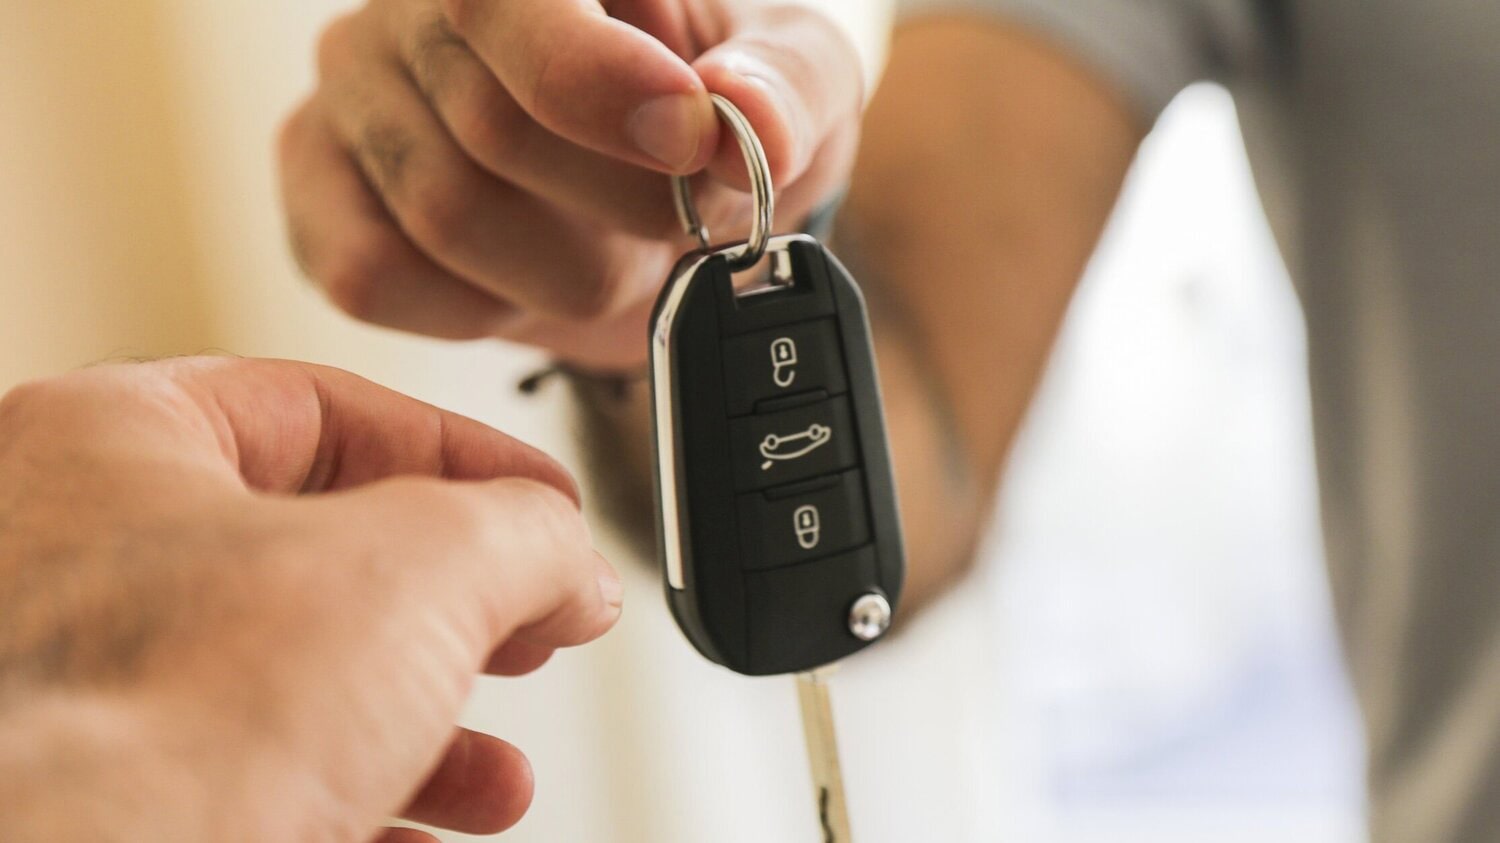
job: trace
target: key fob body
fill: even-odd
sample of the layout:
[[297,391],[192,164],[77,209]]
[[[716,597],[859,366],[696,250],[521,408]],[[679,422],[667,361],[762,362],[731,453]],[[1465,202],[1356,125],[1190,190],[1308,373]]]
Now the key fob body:
[[650,325],[659,548],[672,612],[682,630],[703,656],[742,674],[765,675],[809,670],[850,655],[883,633],[901,593],[905,556],[864,296],[847,272],[819,242],[805,235],[786,235],[770,239],[771,286],[737,294],[727,258],[734,248],[690,253],[679,263],[656,305]]

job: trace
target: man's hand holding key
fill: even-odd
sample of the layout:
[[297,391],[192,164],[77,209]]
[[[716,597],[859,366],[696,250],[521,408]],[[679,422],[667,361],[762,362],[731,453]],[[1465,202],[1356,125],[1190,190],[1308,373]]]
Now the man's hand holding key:
[[745,112],[765,147],[781,203],[779,230],[790,230],[846,181],[857,139],[863,80],[856,50],[840,28],[806,7],[711,0],[375,0],[331,25],[318,48],[318,89],[285,125],[281,141],[282,187],[293,245],[304,268],[340,307],[365,321],[454,339],[497,336],[543,347],[571,364],[597,370],[639,369],[646,359],[646,321],[653,301],[676,258],[693,245],[674,218],[666,174],[697,173],[696,198],[706,225],[720,235],[744,230],[751,210],[740,153],[716,119],[708,94],[721,93]]

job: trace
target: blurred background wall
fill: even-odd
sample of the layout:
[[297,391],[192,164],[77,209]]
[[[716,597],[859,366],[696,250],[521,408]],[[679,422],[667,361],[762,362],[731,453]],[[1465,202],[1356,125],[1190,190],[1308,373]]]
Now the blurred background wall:
[[0,382],[6,383],[115,354],[149,354],[208,345],[216,332],[202,284],[186,170],[182,154],[184,119],[176,89],[177,72],[164,23],[162,4],[136,2],[128,13],[100,3],[30,3],[6,1],[0,31],[0,232],[1,341]]
[[[1309,455],[1299,316],[1256,205],[1227,96],[1198,87],[1181,97],[1148,143],[1120,211],[1084,286],[1012,467],[986,564],[965,588],[843,671],[835,689],[856,826],[863,841],[1354,841],[1362,839],[1358,736],[1326,616]],[[537,357],[496,343],[442,344],[359,326],[336,314],[298,277],[284,247],[274,200],[271,144],[277,121],[309,86],[312,43],[321,24],[345,4],[328,0],[128,0],[58,3],[0,0],[0,387],[105,359],[213,350],[328,362],[496,425],[577,463],[559,395],[522,401],[512,387]],[[511,739],[532,755],[539,781],[535,810],[508,839],[530,841],[816,840],[790,683],[743,680],[700,661],[670,625],[651,569],[622,558],[631,598],[619,631],[523,680],[483,684],[465,721]]]

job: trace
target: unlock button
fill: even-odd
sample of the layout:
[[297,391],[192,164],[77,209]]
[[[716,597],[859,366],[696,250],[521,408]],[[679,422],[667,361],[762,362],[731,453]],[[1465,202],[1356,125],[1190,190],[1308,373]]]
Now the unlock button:
[[847,391],[841,351],[834,320],[821,319],[755,332],[726,340],[724,358],[728,416],[737,417],[753,413],[757,402],[821,390],[830,395],[838,395]]
[[770,348],[770,353],[772,364],[772,381],[778,388],[791,388],[795,382],[798,359],[795,341],[788,337],[779,337],[771,341]]
[[840,553],[869,542],[869,529],[860,470],[852,470],[799,484],[791,488],[741,495],[738,500],[740,540],[744,568],[754,570],[774,568]]

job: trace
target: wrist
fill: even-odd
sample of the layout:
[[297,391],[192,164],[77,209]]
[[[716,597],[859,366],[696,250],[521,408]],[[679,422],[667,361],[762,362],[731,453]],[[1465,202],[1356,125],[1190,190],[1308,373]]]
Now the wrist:
[[534,395],[550,380],[557,378],[567,381],[580,396],[591,401],[602,400],[615,403],[627,400],[635,389],[643,387],[649,381],[649,370],[644,364],[626,369],[598,370],[583,368],[559,360],[527,376],[517,384],[518,391],[526,395]]

